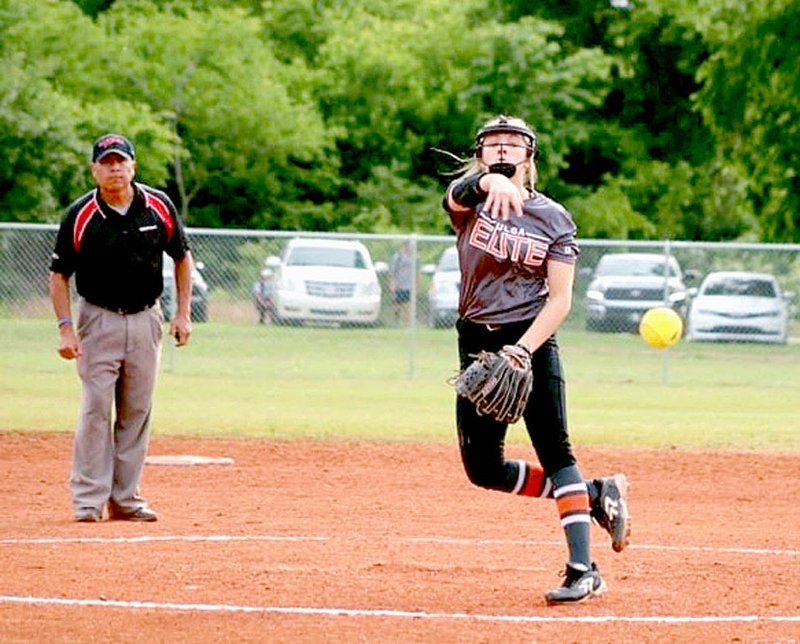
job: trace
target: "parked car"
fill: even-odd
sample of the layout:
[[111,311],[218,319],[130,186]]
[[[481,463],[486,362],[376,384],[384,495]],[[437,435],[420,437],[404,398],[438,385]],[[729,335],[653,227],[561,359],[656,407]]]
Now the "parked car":
[[586,328],[591,331],[635,332],[644,313],[651,308],[668,305],[676,311],[685,321],[688,305],[688,293],[685,281],[694,281],[696,272],[687,272],[685,277],[675,257],[652,253],[611,253],[601,257],[594,270],[585,297]]
[[[191,315],[192,322],[207,322],[209,317],[208,298],[208,286],[201,272],[205,265],[201,262],[196,262],[192,272]],[[163,289],[161,297],[162,308],[166,320],[172,320],[177,302],[175,294],[174,261],[166,252],[163,256]]]
[[777,280],[772,274],[740,271],[718,271],[707,275],[694,295],[689,313],[687,333],[687,339],[694,341],[706,340],[762,342],[769,343],[786,343],[788,338],[788,307],[795,294],[789,292],[783,293]]
[[378,323],[381,300],[381,292],[376,268],[368,250],[361,242],[344,240],[298,238],[288,242],[281,258],[269,257],[266,264],[275,267],[274,305],[278,323],[297,324],[306,322],[374,326]]
[[428,292],[428,317],[429,325],[434,328],[454,325],[458,317],[459,295],[461,279],[457,250],[456,246],[451,246],[444,251],[436,265],[430,265],[422,270],[432,275],[430,286]]

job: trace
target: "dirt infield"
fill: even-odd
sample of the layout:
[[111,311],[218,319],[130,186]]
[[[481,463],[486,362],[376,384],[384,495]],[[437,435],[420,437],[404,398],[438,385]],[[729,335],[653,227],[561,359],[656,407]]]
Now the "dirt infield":
[[[607,535],[594,526],[594,554],[611,590],[607,596],[570,608],[546,608],[542,592],[558,584],[566,554],[554,504],[471,488],[462,473],[455,445],[153,439],[150,454],[232,457],[234,465],[146,466],[143,491],[162,518],[155,524],[74,524],[66,488],[71,451],[70,435],[0,434],[0,642],[154,642],[225,641],[248,642],[638,642],[643,641],[800,642],[800,525],[796,499],[800,483],[800,454],[580,449],[579,455],[585,475],[626,471],[632,482],[633,545],[622,554],[612,553]],[[526,457],[526,449],[514,446],[508,456]]]

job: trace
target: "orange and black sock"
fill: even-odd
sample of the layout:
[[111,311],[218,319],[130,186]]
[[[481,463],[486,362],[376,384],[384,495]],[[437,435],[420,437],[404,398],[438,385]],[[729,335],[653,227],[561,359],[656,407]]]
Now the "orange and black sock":
[[546,477],[543,470],[523,460],[517,461],[518,473],[517,482],[511,493],[532,497],[552,498],[553,485],[550,479]]
[[570,562],[591,566],[590,543],[590,522],[589,497],[587,486],[576,465],[560,469],[552,475],[554,490],[553,494],[556,500],[562,526],[565,532],[569,550]]

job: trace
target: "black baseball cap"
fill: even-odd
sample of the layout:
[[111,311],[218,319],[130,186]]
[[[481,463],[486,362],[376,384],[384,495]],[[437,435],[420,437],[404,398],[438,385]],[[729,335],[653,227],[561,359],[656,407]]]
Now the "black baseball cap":
[[110,133],[102,136],[96,141],[93,147],[92,160],[94,163],[111,153],[115,153],[129,160],[135,160],[135,152],[132,143],[125,137],[118,134]]

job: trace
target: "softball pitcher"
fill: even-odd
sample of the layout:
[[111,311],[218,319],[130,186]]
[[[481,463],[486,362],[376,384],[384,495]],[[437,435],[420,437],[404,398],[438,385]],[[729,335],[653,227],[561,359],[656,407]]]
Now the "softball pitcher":
[[[468,479],[479,487],[525,496],[554,498],[569,550],[563,585],[546,593],[546,603],[553,605],[581,602],[608,590],[590,554],[590,521],[593,517],[611,536],[614,551],[622,551],[629,542],[630,522],[627,504],[628,482],[623,474],[585,481],[578,468],[567,430],[564,377],[555,333],[571,309],[575,266],[580,251],[575,239],[576,228],[569,213],[559,204],[536,190],[536,137],[529,125],[519,118],[499,116],[488,121],[477,134],[475,154],[445,192],[444,205],[456,234],[462,276],[457,327],[461,374],[466,374],[479,356],[484,362],[507,363],[512,378],[471,379],[457,391],[456,414],[461,457]],[[492,416],[500,398],[523,395],[520,410],[539,462],[504,460],[504,446],[509,416]],[[527,389],[512,382],[514,372],[529,375],[533,373]],[[495,403],[484,407],[487,389],[508,387],[488,394]]]

